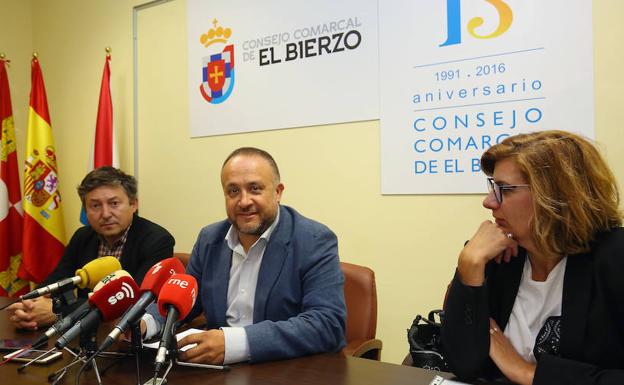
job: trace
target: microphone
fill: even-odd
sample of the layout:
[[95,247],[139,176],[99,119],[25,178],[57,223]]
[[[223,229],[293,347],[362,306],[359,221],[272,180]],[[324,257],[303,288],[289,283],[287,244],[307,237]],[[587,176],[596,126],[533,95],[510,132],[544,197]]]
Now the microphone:
[[119,269],[119,270],[113,272],[103,277],[93,288],[92,293],[89,293],[89,296],[101,289],[104,286],[110,282],[114,280],[122,277],[125,276],[132,278],[132,277],[127,271]]
[[55,335],[63,333],[68,330],[71,326],[86,315],[90,308],[88,302],[86,302],[81,305],[74,311],[57,322],[52,326],[46,330],[46,331],[33,345],[33,349],[35,349],[47,342],[49,338]]
[[106,275],[122,268],[119,262],[115,257],[109,256],[95,259],[85,265],[80,269],[76,270],[74,277],[63,279],[52,284],[39,288],[19,297],[22,300],[31,299],[55,292],[66,287],[75,285],[82,289],[87,287],[91,288]]
[[183,319],[189,314],[196,300],[198,287],[196,280],[193,276],[186,274],[175,274],[164,284],[158,298],[158,308],[161,315],[166,317],[160,344],[157,353],[155,361],[155,372],[158,373],[165,361],[168,350],[175,335],[176,323],[178,320]]
[[108,284],[103,286],[89,298],[88,303],[94,307],[79,321],[72,326],[66,333],[59,337],[54,346],[59,350],[66,347],[70,341],[77,337],[81,332],[85,332],[93,330],[101,320],[107,321],[118,318],[126,310],[136,302],[138,294],[138,287],[133,279],[128,275],[111,280]]
[[118,337],[132,326],[138,322],[145,312],[146,308],[155,300],[167,280],[174,274],[185,272],[184,266],[178,258],[173,257],[160,261],[150,268],[143,280],[140,289],[141,295],[139,299],[123,316],[111,332],[107,336],[98,349],[100,352],[108,348]]
[[[49,338],[55,335],[64,333],[71,327],[88,313],[90,309],[88,301],[84,303],[71,313],[55,323],[54,325],[47,329],[44,333],[33,345],[33,349],[35,349],[49,340]],[[93,292],[96,292],[106,284],[115,279],[125,276],[130,276],[130,274],[122,269],[103,277],[93,288]],[[92,295],[93,293],[88,294]]]

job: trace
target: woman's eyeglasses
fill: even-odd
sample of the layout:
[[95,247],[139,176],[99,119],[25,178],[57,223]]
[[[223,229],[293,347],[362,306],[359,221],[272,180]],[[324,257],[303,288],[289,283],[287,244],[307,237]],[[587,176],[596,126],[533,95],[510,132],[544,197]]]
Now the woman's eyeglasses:
[[529,187],[529,184],[507,185],[501,185],[494,181],[493,177],[487,177],[488,190],[490,193],[494,193],[495,198],[498,204],[502,204],[503,198],[503,192],[508,191],[512,191],[520,187]]

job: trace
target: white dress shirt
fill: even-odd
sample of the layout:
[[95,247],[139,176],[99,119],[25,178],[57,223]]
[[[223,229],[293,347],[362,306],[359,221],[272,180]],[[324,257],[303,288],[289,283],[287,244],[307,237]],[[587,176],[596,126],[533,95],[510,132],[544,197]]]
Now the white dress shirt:
[[[230,364],[249,360],[250,356],[248,340],[244,327],[253,323],[254,302],[258,276],[262,260],[269,238],[279,221],[279,209],[276,218],[271,225],[249,249],[246,254],[239,240],[237,231],[231,226],[226,235],[225,240],[232,251],[232,259],[228,289],[227,300],[226,320],[228,327],[220,328],[224,331],[225,343],[224,364]],[[146,314],[142,318],[146,323],[146,340],[158,334],[158,325],[150,314]]]
[[276,218],[271,225],[249,249],[246,254],[238,238],[238,234],[235,228],[231,226],[225,238],[232,253],[232,259],[228,289],[227,300],[226,322],[230,326],[222,328],[225,338],[225,350],[224,365],[249,360],[249,346],[244,326],[253,324],[254,302],[259,270],[266,247],[271,234],[279,221],[279,209]]

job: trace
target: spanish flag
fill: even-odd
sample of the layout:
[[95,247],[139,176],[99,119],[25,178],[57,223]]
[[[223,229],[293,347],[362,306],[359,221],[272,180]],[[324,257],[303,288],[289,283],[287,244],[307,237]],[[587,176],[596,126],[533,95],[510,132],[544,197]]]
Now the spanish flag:
[[23,212],[22,207],[18,166],[13,118],[10,91],[6,67],[7,61],[0,57],[0,195],[0,296],[18,296],[29,290],[28,282],[17,278],[17,272],[21,262],[22,238],[22,218]]
[[23,239],[23,260],[18,274],[20,278],[25,279],[38,283],[44,280],[57,264],[64,251],[65,238],[63,214],[61,207],[61,196],[59,190],[59,178],[55,146],[53,138],[44,82],[39,62],[36,56],[31,61],[31,88],[26,147],[26,155],[24,177],[24,216]]

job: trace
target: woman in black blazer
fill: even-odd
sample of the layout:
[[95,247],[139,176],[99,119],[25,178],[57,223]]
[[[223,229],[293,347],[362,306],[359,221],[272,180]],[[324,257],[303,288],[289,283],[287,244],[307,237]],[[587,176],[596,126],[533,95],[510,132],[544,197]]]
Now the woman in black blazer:
[[489,193],[482,204],[491,211],[495,221],[484,221],[459,255],[457,270],[446,300],[442,340],[450,366],[458,377],[467,379],[504,377],[518,384],[624,384],[624,241],[618,191],[614,176],[594,146],[582,137],[564,131],[546,131],[510,137],[486,151],[481,158],[482,168],[488,176]]

